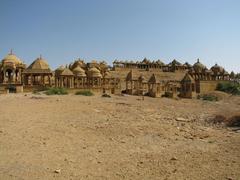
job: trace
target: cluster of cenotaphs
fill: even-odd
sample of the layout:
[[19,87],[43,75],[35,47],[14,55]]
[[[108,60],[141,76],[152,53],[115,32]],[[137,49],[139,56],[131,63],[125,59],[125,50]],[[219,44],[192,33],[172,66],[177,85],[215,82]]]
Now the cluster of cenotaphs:
[[151,61],[146,58],[140,62],[136,61],[123,61],[115,60],[113,63],[113,67],[108,66],[105,61],[98,62],[94,61],[87,63],[80,59],[75,60],[73,63],[65,66],[61,66],[54,71],[51,70],[46,60],[41,55],[28,66],[11,51],[0,63],[0,90],[7,91],[11,88],[18,92],[29,91],[35,89],[39,89],[43,87],[56,87],[76,89],[85,89],[107,93],[116,94],[125,93],[133,95],[148,95],[154,97],[168,96],[170,97],[179,96],[187,98],[191,98],[196,97],[197,94],[214,90],[219,81],[227,81],[231,80],[231,75],[222,67],[216,64],[209,69],[198,60],[193,66],[188,63],[182,64],[176,60],[174,60],[170,63],[166,64],[160,60],[155,61]]

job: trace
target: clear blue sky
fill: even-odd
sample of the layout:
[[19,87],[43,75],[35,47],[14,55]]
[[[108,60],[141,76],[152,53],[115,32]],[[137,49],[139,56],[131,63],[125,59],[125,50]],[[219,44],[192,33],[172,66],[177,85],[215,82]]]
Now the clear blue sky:
[[66,64],[71,62],[76,58],[80,57],[89,61],[93,59],[100,60],[105,60],[110,63],[115,59],[132,60],[141,60],[146,57],[152,60],[161,59],[167,63],[175,58],[180,61],[194,63],[198,58],[209,67],[213,65],[217,62],[228,70],[240,71],[240,0],[0,0],[0,55],[1,59],[13,48],[14,52],[28,64],[41,54],[46,58],[53,69],[62,64]]

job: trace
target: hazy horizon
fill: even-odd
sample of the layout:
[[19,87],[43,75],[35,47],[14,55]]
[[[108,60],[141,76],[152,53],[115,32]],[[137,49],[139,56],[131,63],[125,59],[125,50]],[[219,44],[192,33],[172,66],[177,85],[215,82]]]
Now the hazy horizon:
[[115,59],[142,61],[145,57],[151,60],[155,60],[160,59],[166,63],[170,63],[174,58],[182,63],[188,62],[194,64],[198,59],[209,68],[216,63],[222,66],[228,71],[240,72],[239,62],[240,54],[240,26],[239,22],[240,16],[240,1],[236,0],[224,0],[220,1],[216,0],[209,1],[205,0],[199,1],[184,0],[180,1],[174,0],[154,0],[150,1],[138,0],[124,0],[120,1],[104,0],[100,1],[94,0],[73,0],[69,1],[65,0],[40,1],[34,0],[24,0],[20,1],[12,0],[1,0],[0,5],[0,59],[3,59],[13,48],[13,52],[28,65],[37,58],[41,54],[48,62],[53,70],[61,65],[69,64],[78,58],[84,59],[88,62],[92,60],[105,60],[110,66]]

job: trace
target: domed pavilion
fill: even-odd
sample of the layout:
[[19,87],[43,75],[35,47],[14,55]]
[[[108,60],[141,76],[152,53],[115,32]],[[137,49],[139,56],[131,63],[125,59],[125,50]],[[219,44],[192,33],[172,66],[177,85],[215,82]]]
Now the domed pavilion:
[[86,85],[87,81],[87,77],[84,69],[79,66],[75,67],[72,71],[74,75],[74,87],[77,88],[84,88]]
[[229,80],[229,74],[224,68],[220,66],[216,63],[215,65],[211,67],[211,71],[213,72],[214,80]]
[[22,82],[22,73],[26,66],[22,61],[22,60],[18,58],[14,53],[13,55],[12,49],[11,51],[8,55],[4,57],[0,63],[0,83],[5,84],[21,84]]
[[93,67],[89,69],[88,74],[88,85],[91,87],[100,87],[102,84],[102,79],[103,77],[100,71],[100,70],[95,67]]
[[212,80],[212,71],[207,69],[207,67],[203,64],[201,63],[199,59],[197,59],[197,62],[192,66],[194,67],[190,68],[189,73],[194,79],[198,81],[203,80]]
[[53,75],[53,74],[46,60],[41,57],[43,56],[41,56],[34,61],[32,63],[28,68],[23,71],[24,82],[23,80],[24,85],[32,85],[30,86],[37,85],[45,86],[47,85],[51,86],[52,84],[51,79]]
[[61,66],[55,70],[55,86],[58,87],[70,88],[74,88],[74,75],[72,71],[66,66],[65,68],[62,66]]

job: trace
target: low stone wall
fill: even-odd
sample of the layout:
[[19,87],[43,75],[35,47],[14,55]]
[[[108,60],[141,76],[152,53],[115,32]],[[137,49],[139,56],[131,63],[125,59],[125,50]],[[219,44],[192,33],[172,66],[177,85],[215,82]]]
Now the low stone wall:
[[16,93],[22,93],[23,91],[23,86],[22,85],[20,86],[16,86]]
[[226,81],[201,81],[199,82],[200,88],[200,94],[209,93],[207,92],[215,91],[217,87],[218,83],[223,82],[228,82]]
[[5,88],[7,87],[1,86],[0,87],[0,94],[8,94],[9,93],[8,89]]
[[13,85],[1,85],[0,88],[0,94],[16,93],[22,93],[23,91],[23,86],[19,84],[15,85],[17,84]]

